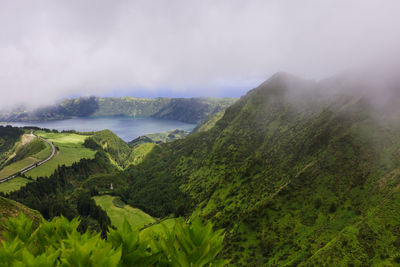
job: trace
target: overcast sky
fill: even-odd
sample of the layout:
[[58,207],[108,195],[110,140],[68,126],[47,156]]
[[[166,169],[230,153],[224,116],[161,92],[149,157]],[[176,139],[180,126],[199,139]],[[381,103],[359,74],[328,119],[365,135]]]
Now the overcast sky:
[[23,102],[34,104],[48,104],[61,97],[83,95],[179,96],[202,95],[226,96],[244,93],[278,71],[286,71],[309,79],[320,79],[344,70],[372,62],[377,58],[399,54],[400,42],[400,0],[394,0],[233,0],[182,0],[144,1],[124,0],[58,0],[40,1],[0,0],[0,106],[5,107]]

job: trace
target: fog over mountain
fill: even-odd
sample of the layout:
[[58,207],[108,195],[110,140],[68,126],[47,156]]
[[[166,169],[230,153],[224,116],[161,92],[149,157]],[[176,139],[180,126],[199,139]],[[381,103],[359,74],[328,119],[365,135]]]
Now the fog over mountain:
[[0,4],[0,105],[3,109],[23,102],[34,106],[51,103],[62,97],[74,95],[107,95],[112,94],[141,95],[221,95],[246,90],[257,85],[277,71],[286,71],[308,79],[321,79],[343,71],[367,65],[386,64],[382,58],[392,60],[395,54],[399,54],[400,40],[400,17],[398,13],[400,2],[396,0],[360,0],[320,1],[316,0],[296,1],[285,0],[255,1],[224,0],[220,1],[127,1],[86,0],[82,1],[21,1],[3,0]]

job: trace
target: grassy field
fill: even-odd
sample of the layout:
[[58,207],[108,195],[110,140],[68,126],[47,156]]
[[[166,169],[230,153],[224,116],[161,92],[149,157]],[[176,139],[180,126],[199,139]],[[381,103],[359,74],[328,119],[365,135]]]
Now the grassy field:
[[128,205],[124,205],[123,208],[118,207],[114,205],[113,201],[116,197],[108,195],[101,196],[97,196],[93,197],[97,205],[101,206],[107,213],[111,220],[112,224],[117,227],[121,227],[125,217],[131,225],[135,228],[140,228],[150,223],[156,222],[154,218],[140,210],[141,209],[134,208]]
[[154,235],[156,235],[164,232],[164,225],[167,229],[171,230],[174,227],[175,223],[175,219],[172,218],[161,221],[160,223],[159,223],[152,225],[151,226],[144,229],[140,232],[140,238],[143,240],[148,240],[154,238]]
[[44,143],[46,147],[46,148],[41,151],[33,156],[35,158],[40,159],[38,160],[43,160],[47,158],[51,153],[51,147],[48,143],[44,142]]
[[39,160],[33,157],[28,157],[13,163],[7,166],[3,169],[0,172],[0,178],[5,178],[13,174],[18,172],[18,171],[31,164],[38,162]]
[[38,131],[34,133],[52,142],[58,149],[55,156],[51,160],[36,168],[31,171],[27,172],[26,175],[35,178],[42,176],[47,176],[51,175],[58,166],[61,165],[71,166],[74,162],[78,162],[80,160],[84,158],[94,158],[95,151],[84,147],[83,144],[87,136],[70,133],[47,133],[42,131]]
[[43,149],[39,152],[35,154],[25,158],[17,161],[3,168],[0,172],[0,178],[4,178],[13,174],[24,168],[29,165],[37,162],[46,158],[50,155],[51,151],[51,147],[48,143],[43,142],[45,145],[45,149]]
[[0,184],[0,192],[8,193],[9,192],[17,190],[23,186],[31,180],[28,180],[28,179],[20,177],[17,177],[11,180]]

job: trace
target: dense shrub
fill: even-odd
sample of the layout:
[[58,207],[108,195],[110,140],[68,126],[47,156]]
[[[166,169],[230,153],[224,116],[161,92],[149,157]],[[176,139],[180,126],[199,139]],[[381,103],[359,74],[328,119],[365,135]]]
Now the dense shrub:
[[170,231],[166,228],[144,239],[138,230],[132,228],[126,220],[120,230],[109,229],[108,239],[102,239],[98,234],[94,234],[88,231],[83,234],[77,231],[79,223],[78,219],[69,220],[64,217],[56,217],[49,221],[43,221],[38,228],[34,229],[32,221],[22,214],[17,218],[9,219],[6,224],[8,230],[4,232],[5,241],[0,244],[0,266],[105,266],[109,267],[116,266],[225,266],[229,261],[216,259],[217,255],[221,249],[224,236],[221,230],[213,232],[211,223],[204,225],[197,218],[191,225],[184,223],[181,219],[175,221],[175,225]]

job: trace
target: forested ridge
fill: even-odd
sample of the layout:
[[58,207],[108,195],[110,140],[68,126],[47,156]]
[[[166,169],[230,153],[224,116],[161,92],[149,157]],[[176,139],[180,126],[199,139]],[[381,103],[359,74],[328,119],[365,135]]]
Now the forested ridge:
[[209,116],[218,112],[224,109],[236,101],[236,98],[214,98],[210,97],[196,98],[159,98],[151,99],[145,98],[123,97],[118,98],[112,97],[82,97],[78,98],[67,98],[57,105],[44,107],[32,110],[26,110],[22,108],[0,112],[0,121],[36,121],[65,119],[73,117],[102,116],[123,116],[146,117],[152,117],[162,119],[176,120],[191,123],[199,123]]
[[[105,237],[109,218],[89,200],[91,195],[112,194],[120,197],[124,202],[142,210],[157,218],[176,217],[181,216],[190,221],[198,217],[226,231],[221,252],[217,257],[231,260],[230,264],[236,266],[344,266],[400,265],[400,216],[398,212],[400,204],[400,125],[397,101],[398,89],[395,85],[386,105],[378,103],[366,93],[359,91],[363,84],[354,83],[351,77],[338,76],[319,82],[308,81],[283,73],[279,73],[245,95],[205,128],[184,138],[168,143],[132,148],[109,131],[94,133],[85,142],[85,146],[98,151],[94,160],[82,160],[70,167],[60,167],[51,178],[40,178],[7,196],[42,212],[45,218],[63,215],[68,217],[81,216],[83,224],[80,230],[91,229],[102,232]],[[329,93],[321,93],[324,88]]]
[[342,77],[315,83],[281,73],[276,75],[252,91],[226,110],[224,116],[208,131],[193,134],[184,139],[154,147],[141,164],[129,167],[126,172],[131,178],[132,182],[120,195],[127,203],[140,207],[153,216],[164,216],[169,213],[186,215],[197,214],[227,230],[222,256],[232,258],[235,264],[245,266],[276,265],[298,265],[311,266],[328,264],[333,266],[346,265],[396,264],[400,261],[398,256],[399,242],[399,214],[395,211],[400,203],[398,199],[400,135],[398,117],[373,105],[370,98],[359,94],[351,95],[352,84],[338,83],[345,90],[338,90],[332,95],[321,94],[318,89],[335,87]]

